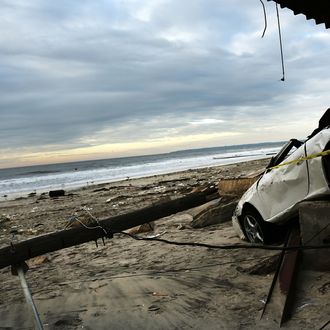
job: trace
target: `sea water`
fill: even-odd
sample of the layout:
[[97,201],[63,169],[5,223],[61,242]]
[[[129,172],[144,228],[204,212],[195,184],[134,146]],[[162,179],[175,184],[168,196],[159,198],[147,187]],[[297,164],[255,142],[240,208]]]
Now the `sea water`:
[[274,142],[270,143],[251,144],[208,148],[185,150],[163,154],[85,161],[67,163],[0,169],[0,197],[1,199],[14,197],[28,193],[35,192],[39,193],[52,189],[66,189],[99,183],[118,181],[129,178],[135,178],[199,168],[229,164],[270,157],[278,152],[284,143],[282,142]]

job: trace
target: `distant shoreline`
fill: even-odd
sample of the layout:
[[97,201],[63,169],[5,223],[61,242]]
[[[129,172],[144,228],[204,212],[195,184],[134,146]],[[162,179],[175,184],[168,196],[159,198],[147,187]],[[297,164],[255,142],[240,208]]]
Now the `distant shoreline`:
[[71,165],[75,164],[92,162],[114,160],[122,160],[137,159],[147,157],[156,157],[161,156],[183,154],[189,152],[197,153],[203,151],[211,151],[242,148],[257,146],[276,146],[284,144],[286,141],[274,141],[272,142],[265,142],[255,143],[241,144],[218,146],[214,147],[196,148],[177,150],[167,152],[151,154],[124,156],[105,158],[101,158],[81,160],[71,161],[68,162],[36,164],[17,166],[4,167],[0,167],[0,172],[6,170],[24,169],[37,167],[42,166],[44,167],[62,165]]
[[147,181],[154,180],[161,177],[167,177],[171,180],[178,180],[181,176],[186,177],[195,172],[201,172],[203,173],[208,170],[211,172],[226,167],[230,168],[236,165],[243,166],[241,165],[247,164],[249,167],[254,164],[258,165],[261,163],[267,163],[270,158],[268,155],[268,157],[262,158],[246,161],[239,159],[235,162],[222,165],[210,166],[203,166],[184,170],[174,171],[170,171],[148,175],[132,177],[127,177],[126,179],[99,181],[101,182],[86,182],[85,184],[66,186],[62,186],[58,185],[44,189],[37,190],[37,189],[28,191],[13,193],[5,197],[0,195],[0,202],[10,201],[20,199],[24,199],[29,198],[29,195],[34,196],[40,196],[47,193],[51,190],[63,189],[66,193],[70,193],[75,192],[81,190],[92,189],[106,185],[117,186],[115,185],[122,186],[120,185],[126,186],[131,184],[136,181]]

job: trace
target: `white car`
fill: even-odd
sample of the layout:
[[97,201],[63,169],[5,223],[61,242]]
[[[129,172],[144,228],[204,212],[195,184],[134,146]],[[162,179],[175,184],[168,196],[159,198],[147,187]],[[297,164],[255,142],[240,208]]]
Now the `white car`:
[[280,227],[279,225],[286,223],[288,219],[293,218],[298,212],[299,202],[306,200],[321,198],[330,198],[330,152],[326,152],[330,147],[330,126],[318,129],[313,132],[313,136],[304,142],[293,139],[288,142],[275,157],[272,158],[264,173],[246,192],[240,200],[234,212],[232,220],[234,228],[241,238],[245,238],[252,243],[268,244],[274,242]]

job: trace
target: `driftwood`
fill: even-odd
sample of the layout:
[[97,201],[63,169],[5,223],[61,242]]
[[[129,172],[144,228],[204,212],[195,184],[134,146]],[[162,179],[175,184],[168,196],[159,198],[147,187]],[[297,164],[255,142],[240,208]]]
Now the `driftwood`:
[[43,235],[0,249],[0,269],[12,265],[19,264],[28,259],[51,252],[77,245],[90,241],[96,240],[105,236],[105,231],[111,236],[112,233],[120,232],[124,230],[174,214],[197,206],[205,203],[217,197],[217,189],[212,187],[200,192],[190,194],[181,198],[163,203],[156,206],[147,207],[142,209],[125,214],[104,219],[99,221],[100,227],[93,229],[87,229],[83,227],[73,228]]
[[233,212],[236,207],[238,200],[232,197],[232,200],[227,202],[220,199],[214,200],[201,206],[194,209],[193,219],[190,224],[191,227],[196,228],[201,228],[212,225],[217,224],[223,223],[227,221],[231,221]]
[[246,190],[248,190],[252,185],[255,181],[257,181],[260,176],[260,174],[259,174],[252,177],[235,178],[227,179],[221,179],[218,185],[219,193],[220,196],[235,196],[238,198],[242,196]]

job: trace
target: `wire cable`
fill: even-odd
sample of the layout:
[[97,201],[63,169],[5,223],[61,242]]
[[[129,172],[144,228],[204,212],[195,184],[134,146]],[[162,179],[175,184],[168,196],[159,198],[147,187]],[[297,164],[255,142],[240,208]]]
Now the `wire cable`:
[[263,1],[262,0],[258,0],[261,2],[263,8],[264,20],[264,28],[261,38],[263,38],[267,29],[267,15],[265,6]]
[[323,330],[324,329],[330,324],[330,320],[326,322],[319,330]]
[[245,249],[255,249],[275,251],[287,251],[300,250],[323,249],[330,249],[330,244],[318,245],[302,245],[285,247],[270,245],[243,244],[235,244],[217,245],[213,245],[204,243],[192,242],[182,242],[170,241],[165,239],[144,237],[140,237],[124,232],[117,232],[130,237],[136,240],[149,241],[155,241],[171,245],[181,246],[202,247],[212,249],[230,250]]
[[283,48],[281,32],[280,20],[278,7],[278,3],[276,1],[276,9],[277,17],[278,29],[279,35],[280,51],[281,55],[282,71],[282,76],[281,81],[285,81],[285,72],[284,63]]
[[[316,245],[302,245],[285,247],[270,245],[248,244],[236,244],[216,245],[194,242],[180,242],[163,239],[152,237],[140,237],[123,231],[117,232],[110,231],[102,226],[98,219],[94,216],[88,211],[87,213],[96,221],[98,225],[91,227],[87,226],[78,219],[77,220],[81,225],[87,229],[91,230],[98,229],[102,229],[106,237],[112,237],[113,234],[121,234],[129,237],[139,241],[154,241],[163,243],[171,245],[181,246],[202,247],[212,249],[230,250],[245,249],[255,249],[275,251],[291,251],[300,250],[323,249],[330,249],[330,244]],[[323,230],[316,234],[314,238],[322,232],[325,228]]]

